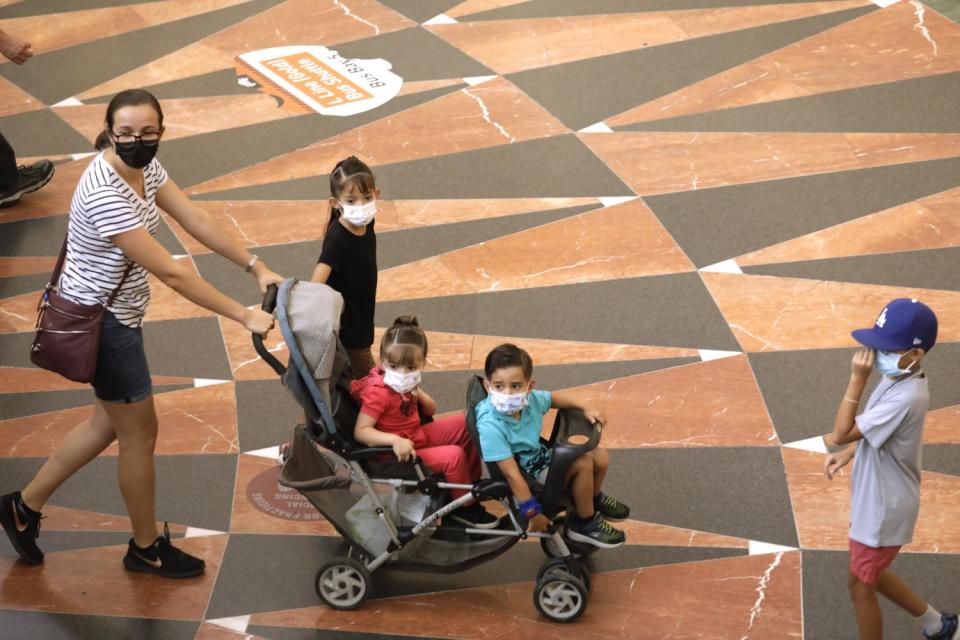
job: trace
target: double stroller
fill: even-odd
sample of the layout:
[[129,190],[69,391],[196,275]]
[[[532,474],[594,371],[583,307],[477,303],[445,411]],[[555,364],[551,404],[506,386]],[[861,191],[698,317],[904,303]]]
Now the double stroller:
[[[373,592],[372,573],[383,565],[406,571],[451,573],[463,571],[505,553],[518,541],[537,537],[547,558],[538,570],[532,599],[539,613],[555,622],[571,622],[586,609],[590,588],[590,576],[580,560],[596,548],[566,538],[566,515],[572,509],[562,481],[572,460],[599,445],[601,426],[590,423],[580,411],[559,411],[548,442],[553,454],[545,484],[527,478],[552,525],[546,533],[529,532],[516,506],[510,488],[495,464],[485,465],[484,477],[471,486],[450,484],[418,461],[398,463],[391,447],[368,447],[354,440],[353,431],[359,408],[348,391],[352,377],[346,352],[337,337],[343,301],[340,294],[326,285],[289,279],[269,289],[261,308],[275,315],[291,356],[286,367],[265,348],[259,335],[254,337],[255,350],[275,370],[304,411],[307,423],[297,426],[278,483],[299,490],[324,516],[348,544],[348,553],[324,563],[315,574],[315,590],[322,601],[333,609],[348,610],[360,606]],[[501,501],[507,512],[495,529],[473,529],[444,517],[474,498],[479,501]],[[472,376],[466,391],[466,416],[471,439],[480,450],[473,408],[486,396],[481,377]],[[449,489],[467,489],[470,493],[453,501]]]

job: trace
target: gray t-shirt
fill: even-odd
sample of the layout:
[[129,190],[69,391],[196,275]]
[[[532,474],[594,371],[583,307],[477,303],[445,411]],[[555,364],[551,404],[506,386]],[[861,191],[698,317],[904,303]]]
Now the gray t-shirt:
[[870,547],[900,546],[911,542],[919,510],[921,473],[923,425],[929,402],[929,393],[926,377],[918,377],[896,382],[884,376],[871,394],[863,412],[854,419],[864,437],[857,444],[852,481],[850,538]]

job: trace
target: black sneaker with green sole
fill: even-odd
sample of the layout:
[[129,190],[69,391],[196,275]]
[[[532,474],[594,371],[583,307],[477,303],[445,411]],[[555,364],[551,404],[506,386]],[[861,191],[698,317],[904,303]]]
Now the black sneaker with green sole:
[[619,521],[627,519],[630,513],[630,508],[616,499],[601,492],[594,499],[594,507],[606,520],[613,521]]
[[626,537],[624,532],[615,528],[598,515],[582,524],[574,520],[569,526],[567,533],[568,538],[573,541],[589,544],[597,547],[609,549],[618,547],[624,544]]

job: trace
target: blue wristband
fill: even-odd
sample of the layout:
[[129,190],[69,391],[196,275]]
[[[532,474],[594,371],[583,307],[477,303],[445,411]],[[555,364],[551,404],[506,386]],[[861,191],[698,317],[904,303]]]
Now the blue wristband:
[[533,497],[517,505],[521,515],[528,519],[532,518],[543,513],[541,504]]

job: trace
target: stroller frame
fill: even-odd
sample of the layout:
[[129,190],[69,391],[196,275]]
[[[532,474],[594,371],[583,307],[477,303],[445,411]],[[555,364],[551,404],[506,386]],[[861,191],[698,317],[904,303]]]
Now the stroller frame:
[[[559,411],[548,444],[554,450],[545,487],[526,477],[534,494],[538,495],[551,525],[547,532],[530,532],[513,499],[512,491],[496,465],[483,463],[489,476],[471,485],[449,483],[425,469],[418,458],[410,463],[390,463],[399,473],[376,473],[363,466],[394,455],[391,447],[364,447],[351,438],[357,410],[340,381],[331,379],[330,403],[317,385],[289,321],[285,301],[298,282],[291,278],[278,287],[270,286],[261,308],[276,315],[291,356],[287,368],[264,346],[261,336],[253,335],[254,349],[277,373],[306,413],[307,424],[298,426],[278,483],[301,491],[351,546],[347,557],[334,559],[319,567],[314,584],[320,599],[331,608],[344,610],[358,607],[373,592],[372,572],[387,563],[399,570],[451,573],[461,571],[495,558],[519,541],[536,537],[548,558],[539,569],[533,596],[535,608],[551,621],[568,622],[580,616],[586,608],[590,583],[589,574],[578,559],[597,549],[565,538],[568,497],[564,494],[562,480],[571,461],[599,444],[601,425],[591,423],[578,411]],[[314,498],[315,490],[345,489],[354,483],[360,486],[390,538],[384,550],[373,554]],[[439,524],[446,515],[472,501],[498,500],[505,505],[509,522],[492,530]],[[397,526],[376,487],[390,487],[395,493],[416,491],[431,498],[429,512],[412,527]],[[416,543],[424,545],[435,537],[442,542],[445,534],[461,540],[457,544],[479,548],[464,560],[441,565],[416,562]],[[486,395],[480,376],[472,376],[467,393],[467,428],[476,448],[480,449],[473,408]],[[332,474],[330,464],[338,456],[349,470],[349,478]],[[436,503],[451,488],[469,491],[459,498]],[[412,556],[405,558],[407,548],[414,548]],[[336,340],[337,351],[343,355],[342,345]]]

